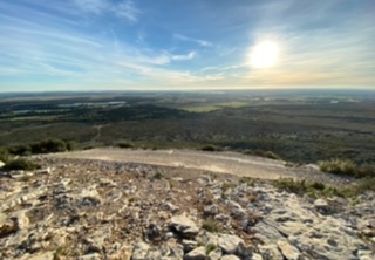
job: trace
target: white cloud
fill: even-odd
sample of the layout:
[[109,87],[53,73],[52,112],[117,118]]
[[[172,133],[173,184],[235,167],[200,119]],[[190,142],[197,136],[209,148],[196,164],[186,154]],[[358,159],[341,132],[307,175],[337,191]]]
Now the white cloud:
[[196,57],[196,52],[194,51],[192,51],[187,54],[172,55],[171,58],[171,60],[178,61],[185,61],[194,59],[195,55]]
[[202,47],[211,47],[214,45],[210,42],[205,40],[196,39],[189,37],[185,35],[179,34],[173,34],[173,37],[178,40],[182,41],[191,42],[195,43],[201,46]]
[[115,6],[114,7],[113,12],[118,16],[126,19],[133,22],[137,21],[137,18],[140,13],[140,12],[136,7],[133,1],[124,1]]
[[88,13],[96,14],[97,15],[105,13],[111,13],[115,15],[120,18],[123,18],[131,22],[136,22],[140,13],[141,13],[139,9],[135,6],[134,2],[130,0],[126,0],[114,2],[110,0],[74,0],[74,3],[82,10]]
[[109,2],[106,0],[74,0],[74,2],[78,7],[84,11],[89,13],[100,14],[109,7]]

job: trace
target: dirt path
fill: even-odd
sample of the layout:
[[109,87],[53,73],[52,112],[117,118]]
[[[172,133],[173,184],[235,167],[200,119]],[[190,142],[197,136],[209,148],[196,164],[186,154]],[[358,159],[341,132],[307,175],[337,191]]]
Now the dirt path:
[[205,170],[215,172],[229,173],[234,175],[266,179],[277,179],[281,177],[306,178],[313,180],[335,182],[340,181],[348,181],[334,178],[331,175],[323,174],[318,171],[304,167],[287,167],[283,161],[251,156],[246,156],[236,152],[208,152],[189,150],[156,150],[158,151],[141,150],[113,149],[108,148],[104,149],[96,149],[81,151],[51,154],[49,156],[60,158],[93,159],[122,162],[127,163],[138,163],[156,165],[179,167],[183,167],[189,169]]

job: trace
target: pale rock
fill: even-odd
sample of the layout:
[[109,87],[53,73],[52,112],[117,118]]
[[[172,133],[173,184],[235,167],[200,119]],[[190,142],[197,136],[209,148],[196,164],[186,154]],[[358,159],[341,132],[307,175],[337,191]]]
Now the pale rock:
[[171,221],[170,226],[172,230],[180,235],[184,238],[188,239],[192,239],[195,238],[199,231],[199,229],[195,223],[190,219],[188,218],[183,214],[180,215],[176,216],[175,216],[171,218]]
[[89,254],[83,255],[79,257],[79,260],[98,260],[102,259],[101,255],[98,253],[93,253]]
[[299,250],[290,244],[285,240],[279,240],[277,243],[278,246],[283,256],[288,260],[298,260],[300,255],[300,254]]
[[240,260],[240,258],[238,256],[234,255],[225,255],[221,257],[220,260]]
[[197,247],[198,243],[197,241],[193,240],[191,240],[183,239],[182,242],[184,252],[186,252],[186,253],[191,251],[195,248]]
[[253,253],[255,254],[252,254],[252,256],[251,260],[262,260],[263,259],[261,255],[257,253]]
[[196,248],[187,254],[184,255],[183,259],[186,260],[207,260],[209,259],[207,255],[206,257],[206,248],[203,246],[201,246]]
[[162,209],[166,210],[167,211],[171,211],[169,212],[175,213],[177,212],[179,208],[171,203],[165,203],[162,205]]
[[27,260],[54,260],[54,256],[55,252],[41,252],[43,253],[38,253],[30,255],[25,255],[20,259]]
[[221,253],[221,249],[220,248],[216,248],[211,252],[209,254],[210,260],[218,260],[220,259],[222,255]]
[[150,246],[144,242],[142,241],[138,241],[133,248],[132,256],[131,259],[134,260],[142,260],[146,259],[147,254],[150,249]]
[[220,234],[219,237],[218,242],[218,246],[227,254],[233,254],[237,253],[240,243],[244,243],[244,241],[236,235],[228,234]]
[[317,211],[321,213],[326,214],[329,212],[329,206],[327,201],[323,199],[316,199],[314,202],[314,206]]
[[219,207],[216,205],[208,205],[204,206],[204,213],[208,215],[215,215],[219,213]]

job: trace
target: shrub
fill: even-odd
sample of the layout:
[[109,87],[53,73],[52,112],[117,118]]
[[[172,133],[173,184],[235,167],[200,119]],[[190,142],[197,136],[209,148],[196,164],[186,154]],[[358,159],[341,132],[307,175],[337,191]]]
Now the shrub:
[[59,152],[66,151],[67,149],[67,145],[63,140],[57,139],[49,139],[39,143],[35,143],[31,145],[32,154],[33,153],[40,153]]
[[69,151],[73,151],[79,149],[79,144],[77,142],[71,141],[67,141],[66,144],[66,149]]
[[134,145],[130,143],[122,142],[120,144],[119,142],[116,146],[122,149],[127,149],[134,148]]
[[9,147],[9,152],[14,155],[23,156],[28,156],[32,154],[31,149],[32,148],[28,145],[17,145],[10,148]]
[[206,254],[207,255],[208,255],[217,248],[217,246],[212,244],[209,244],[205,246]]
[[6,163],[9,157],[9,154],[7,149],[5,148],[0,148],[0,161],[4,162],[5,163]]
[[357,167],[355,173],[356,177],[375,177],[375,165],[365,164],[364,164]]
[[40,165],[34,163],[30,161],[23,159],[14,159],[16,160],[12,160],[6,163],[6,165],[2,167],[2,170],[7,171],[19,170],[32,171],[38,169],[40,169]]
[[276,185],[280,190],[294,193],[298,194],[302,194],[306,192],[307,190],[306,180],[299,181],[295,181],[291,178],[285,178],[277,181],[276,180]]
[[202,150],[205,151],[216,151],[217,149],[212,145],[204,145],[206,146],[202,147]]
[[209,232],[220,232],[221,228],[220,224],[215,220],[211,218],[205,220],[202,226],[203,229]]
[[248,155],[255,156],[263,157],[273,159],[280,159],[280,156],[275,153],[271,151],[257,150],[247,150],[243,152],[244,155]]
[[331,160],[319,162],[320,169],[321,171],[326,172],[338,174],[350,175],[354,175],[356,167],[356,164],[352,161],[348,159],[331,159]]
[[162,179],[163,178],[163,174],[160,172],[156,172],[154,176],[154,179]]

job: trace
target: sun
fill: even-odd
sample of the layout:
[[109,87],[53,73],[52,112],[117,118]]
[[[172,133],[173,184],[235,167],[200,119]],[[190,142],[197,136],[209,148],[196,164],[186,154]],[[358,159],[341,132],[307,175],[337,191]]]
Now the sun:
[[260,69],[265,68],[269,68],[274,66],[277,64],[279,56],[279,47],[277,43],[273,41],[262,41],[253,46],[250,50],[250,53],[248,57],[248,63],[254,68]]

